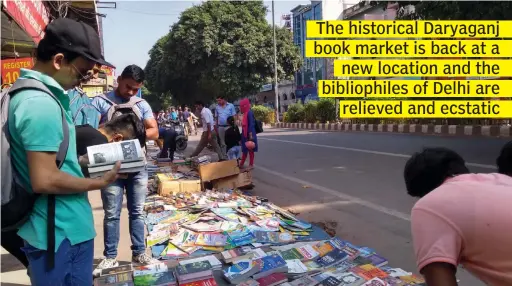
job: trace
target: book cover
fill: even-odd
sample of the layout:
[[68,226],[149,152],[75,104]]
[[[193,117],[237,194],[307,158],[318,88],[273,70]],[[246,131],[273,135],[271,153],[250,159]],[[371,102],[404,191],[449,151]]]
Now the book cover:
[[204,256],[191,259],[183,260],[179,261],[179,265],[184,266],[184,265],[193,264],[200,262],[208,262],[211,266],[214,269],[222,267],[222,262],[213,255],[207,255],[209,256]]
[[373,254],[376,254],[376,251],[374,249],[367,247],[360,247],[359,250],[360,251],[360,255],[365,257],[369,256]]
[[334,250],[335,248],[333,245],[328,242],[321,242],[312,247],[318,252],[320,256],[323,256],[330,252]]
[[256,280],[250,279],[248,280],[247,280],[243,282],[238,284],[238,286],[258,286],[260,285]]
[[409,275],[400,277],[401,280],[407,283],[412,284],[416,284],[425,283],[425,280],[423,278],[413,274],[411,275]]
[[321,286],[338,286],[341,282],[340,280],[335,278],[335,277],[330,276],[320,282],[318,285]]
[[222,246],[226,245],[227,241],[227,236],[217,233],[200,233],[197,238],[195,244],[199,246]]
[[340,286],[359,286],[364,283],[365,283],[366,280],[362,277],[354,273],[350,272],[345,272],[347,273],[343,273],[335,277],[341,281]]
[[353,268],[358,266],[358,264],[357,264],[352,261],[348,260],[344,260],[335,266],[338,271],[347,272]]
[[286,260],[291,260],[295,259],[304,260],[304,256],[295,248],[293,248],[288,250],[282,251],[280,251],[281,256]]
[[130,272],[124,272],[124,273],[108,275],[103,276],[99,277],[94,280],[94,286],[111,286],[115,285],[117,286],[126,285],[126,286],[130,285],[134,285],[133,283],[132,276]]
[[116,267],[104,269],[102,269],[101,274],[100,276],[111,275],[129,272],[132,272],[133,270],[131,263],[126,265],[121,265]]
[[350,243],[346,243],[345,246],[343,246],[341,250],[347,253],[350,259],[354,259],[359,256],[359,252],[358,248],[354,246],[349,244]]
[[262,269],[263,265],[261,260],[244,260],[246,261],[241,261],[231,266],[224,270],[224,277],[229,281],[236,284],[236,281],[242,281],[246,280],[251,276],[258,272]]
[[314,286],[318,284],[318,283],[316,280],[309,276],[304,276],[300,278],[292,281],[288,283],[292,286]]
[[176,267],[176,273],[180,276],[190,274],[197,273],[205,271],[210,270],[212,269],[212,265],[206,260],[202,260],[204,261],[199,261],[191,263],[181,265],[181,264]]
[[230,243],[235,246],[241,246],[250,244],[256,241],[256,239],[249,229],[242,225],[242,226],[237,228],[233,230],[227,231],[225,232],[226,234],[229,238]]
[[344,252],[338,249],[333,250],[322,257],[317,258],[315,261],[317,263],[322,267],[327,267],[331,266],[348,258],[348,255]]
[[312,260],[318,257],[319,255],[319,253],[310,245],[303,245],[305,246],[298,247],[297,250],[304,258],[304,260]]
[[385,282],[389,284],[389,286],[409,286],[412,284],[409,284],[400,279],[396,277],[388,276],[388,277],[381,279]]
[[154,264],[146,265],[134,267],[133,276],[139,276],[153,274],[164,272],[168,272],[169,271],[168,267],[166,263],[158,263]]
[[384,278],[389,276],[388,274],[380,269],[372,265],[361,265],[363,266],[359,266],[352,269],[353,272],[361,276],[367,280],[368,280],[375,278]]
[[374,265],[372,263],[373,261],[366,257],[360,256],[359,256],[355,258],[354,257],[353,261],[355,264],[360,265],[365,265],[370,264]]
[[392,277],[400,277],[405,276],[412,275],[412,272],[408,272],[400,268],[394,268],[385,266],[380,268],[387,273]]
[[389,286],[384,281],[378,278],[374,278],[370,280],[363,284],[361,285],[364,286]]
[[143,286],[150,285],[159,286],[176,285],[176,279],[173,273],[174,272],[169,271],[167,272],[162,272],[150,274],[145,275],[135,276],[133,281],[134,281],[135,286]]
[[282,283],[284,283],[288,281],[288,279],[286,275],[282,273],[273,273],[271,275],[257,279],[255,280],[262,286],[271,286],[278,285]]
[[372,254],[366,257],[370,260],[371,260],[371,264],[377,267],[381,267],[386,265],[388,264],[388,260],[383,257],[376,254]]
[[287,270],[286,262],[283,258],[278,255],[269,255],[271,256],[267,256],[260,259],[258,259],[262,261],[262,268],[253,278],[257,280],[258,279],[260,278],[276,272],[286,272]]
[[214,278],[209,278],[207,279],[201,280],[189,283],[180,284],[180,286],[216,286],[218,285],[215,280]]
[[286,260],[286,262],[288,269],[288,273],[293,274],[300,274],[305,273],[309,270],[308,269],[299,259],[294,259],[292,260]]

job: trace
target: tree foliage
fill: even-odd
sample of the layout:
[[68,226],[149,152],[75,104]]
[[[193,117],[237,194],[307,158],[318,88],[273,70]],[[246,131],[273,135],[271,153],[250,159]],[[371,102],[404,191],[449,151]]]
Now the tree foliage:
[[[178,103],[190,103],[196,100],[210,101],[220,94],[229,98],[240,97],[257,90],[271,79],[274,73],[273,56],[273,32],[265,17],[267,10],[262,1],[208,1],[183,11],[178,22],[173,25],[169,33],[157,41],[149,53],[150,59],[146,67],[148,87],[151,91],[170,92]],[[292,36],[288,29],[276,28],[278,59],[278,79],[290,78],[302,63],[298,48],[293,45]]]
[[[398,11],[397,18],[407,20],[409,19],[414,20],[418,19],[425,20],[508,20],[512,19],[512,2],[502,1],[398,1],[400,9]],[[415,5],[415,12],[407,15],[405,7],[410,5]],[[379,2],[395,2],[393,1],[376,1]]]

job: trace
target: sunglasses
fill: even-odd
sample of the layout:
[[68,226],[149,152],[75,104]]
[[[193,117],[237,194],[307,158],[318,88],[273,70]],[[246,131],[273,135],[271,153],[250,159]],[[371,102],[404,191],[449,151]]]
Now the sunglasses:
[[93,77],[95,73],[94,70],[88,70],[85,75],[73,64],[70,65],[75,69],[75,70],[78,74],[78,80],[82,81],[80,82],[85,82],[89,81]]

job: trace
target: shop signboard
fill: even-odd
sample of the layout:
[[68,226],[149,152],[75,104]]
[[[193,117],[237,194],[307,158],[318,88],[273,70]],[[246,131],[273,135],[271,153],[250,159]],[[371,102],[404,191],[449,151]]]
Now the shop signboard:
[[21,68],[30,69],[32,68],[34,63],[32,58],[29,57],[27,58],[7,59],[1,60],[1,65],[2,67],[1,72],[2,80],[2,84],[9,84],[14,83],[19,76]]
[[114,76],[114,69],[110,67],[106,66],[102,66],[101,69],[107,76]]
[[260,90],[260,92],[262,92],[271,91],[273,88],[273,84],[265,84],[267,85],[263,85]]
[[48,13],[43,1],[29,0],[31,1],[13,0],[3,0],[3,5],[4,9],[16,22],[34,41],[37,45],[43,37],[45,28],[49,22]]

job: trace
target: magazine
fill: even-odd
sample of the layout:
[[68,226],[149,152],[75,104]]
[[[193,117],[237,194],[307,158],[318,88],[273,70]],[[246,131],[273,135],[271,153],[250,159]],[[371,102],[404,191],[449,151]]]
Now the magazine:
[[126,140],[128,141],[116,142],[87,147],[87,153],[89,161],[88,169],[91,177],[92,178],[103,176],[106,172],[110,171],[116,162],[120,160],[121,164],[119,173],[136,173],[144,170],[146,165],[143,151],[138,140]]

